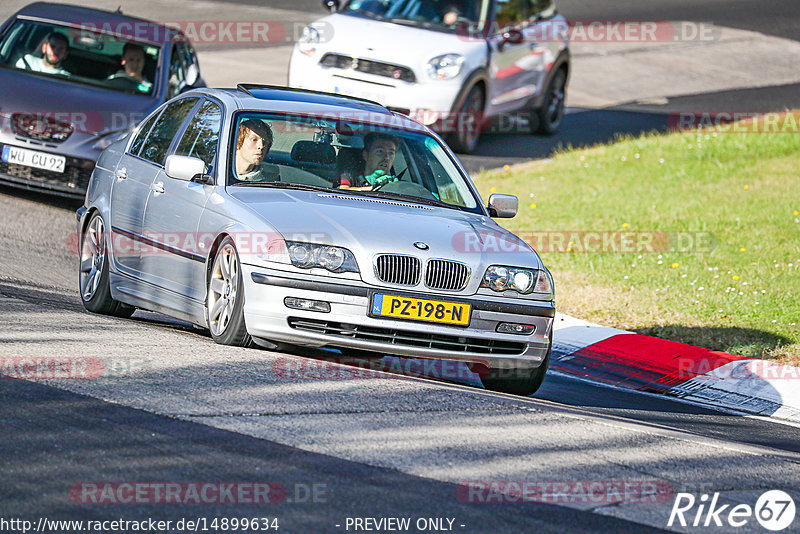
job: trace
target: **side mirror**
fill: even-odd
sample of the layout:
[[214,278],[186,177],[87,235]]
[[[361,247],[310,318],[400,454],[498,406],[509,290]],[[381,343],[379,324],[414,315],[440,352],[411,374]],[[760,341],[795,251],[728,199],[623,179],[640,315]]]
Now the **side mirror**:
[[489,198],[487,208],[491,217],[496,218],[512,218],[517,214],[518,208],[518,198],[512,195],[496,194],[492,194]]
[[322,5],[329,11],[333,13],[338,11],[340,7],[340,3],[339,0],[322,0]]
[[200,77],[199,67],[196,63],[192,63],[192,64],[188,66],[185,75],[185,83],[187,87],[194,87]]
[[507,44],[520,44],[524,42],[525,38],[523,34],[520,30],[514,29],[509,29],[502,34],[502,37],[498,47],[501,52]]
[[195,181],[195,176],[200,175],[205,175],[206,168],[205,164],[201,159],[187,156],[177,155],[171,155],[167,157],[165,164],[165,172],[168,177],[180,180],[189,181]]

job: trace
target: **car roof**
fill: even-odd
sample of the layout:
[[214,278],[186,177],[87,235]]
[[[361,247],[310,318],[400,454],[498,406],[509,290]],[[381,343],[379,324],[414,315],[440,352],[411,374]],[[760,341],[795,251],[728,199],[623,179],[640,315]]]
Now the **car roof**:
[[[112,32],[132,40],[156,43],[162,43],[169,42],[179,32],[160,23],[145,19],[126,15],[119,11],[115,12],[73,5],[44,2],[35,2],[22,8],[16,13],[17,17],[31,18],[93,28]],[[146,33],[139,28],[131,27],[131,23],[147,24],[150,28]]]
[[425,129],[422,125],[407,116],[395,113],[376,102],[347,96],[316,91],[265,85],[241,84],[235,89],[222,89],[202,88],[191,91],[214,96],[239,109],[309,114],[332,114],[341,113],[343,117],[385,124],[391,126],[416,130]]

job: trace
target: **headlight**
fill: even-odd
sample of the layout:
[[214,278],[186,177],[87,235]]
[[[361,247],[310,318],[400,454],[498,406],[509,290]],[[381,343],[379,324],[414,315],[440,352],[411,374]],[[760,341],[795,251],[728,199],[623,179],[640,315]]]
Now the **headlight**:
[[323,268],[335,273],[346,272],[359,272],[358,266],[354,256],[349,250],[339,247],[298,242],[287,241],[289,257],[293,265],[302,269]]
[[113,143],[119,140],[124,138],[129,132],[127,129],[122,131],[114,131],[106,134],[96,141],[92,146],[93,149],[99,150],[103,150],[109,146]]
[[498,292],[509,290],[513,290],[521,294],[540,293],[548,295],[552,298],[552,280],[549,273],[545,270],[540,270],[503,266],[490,266],[486,271],[484,275],[481,287],[486,287]]
[[439,80],[448,80],[456,77],[460,72],[463,65],[464,57],[458,54],[445,54],[431,59],[428,63],[428,73],[431,78]]
[[317,46],[320,42],[320,31],[311,26],[306,26],[303,30],[298,42],[298,47],[301,52],[310,57],[315,51]]

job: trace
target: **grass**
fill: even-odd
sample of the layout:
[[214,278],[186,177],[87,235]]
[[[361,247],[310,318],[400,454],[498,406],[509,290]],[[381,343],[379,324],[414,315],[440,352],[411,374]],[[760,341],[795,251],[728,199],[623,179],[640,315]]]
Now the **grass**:
[[[558,310],[574,316],[606,325],[751,357],[800,364],[800,152],[800,134],[686,132],[623,139],[588,149],[562,151],[550,159],[480,174],[475,181],[485,199],[492,192],[515,194],[520,198],[520,211],[515,219],[499,221],[536,247],[555,278]],[[613,251],[611,241],[632,245],[627,252]]]

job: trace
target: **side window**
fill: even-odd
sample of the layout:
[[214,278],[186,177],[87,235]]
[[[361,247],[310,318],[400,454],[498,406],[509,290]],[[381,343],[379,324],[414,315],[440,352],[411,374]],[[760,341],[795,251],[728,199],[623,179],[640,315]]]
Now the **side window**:
[[185,61],[181,43],[173,43],[169,68],[168,89],[168,97],[172,97],[180,93],[185,85],[187,65]]
[[537,0],[497,0],[496,6],[496,19],[498,28],[515,25],[519,23],[528,20],[534,14],[532,11],[532,3],[538,3]]
[[137,156],[146,138],[148,133],[156,120],[160,116],[160,112],[156,112],[143,124],[138,127],[135,137],[128,152]]
[[552,16],[554,9],[553,0],[531,0],[531,7],[530,16],[538,16],[547,17]]
[[196,65],[197,61],[193,47],[188,42],[178,41],[173,43],[169,69],[168,88],[168,96],[172,97],[178,94],[188,86],[193,85],[197,80],[199,70]]
[[174,154],[195,157],[203,160],[208,168],[212,167],[216,156],[220,130],[222,113],[220,107],[212,101],[205,101],[191,121],[186,130]]
[[159,165],[163,165],[168,150],[178,130],[183,122],[198,100],[197,98],[185,98],[170,103],[155,123],[146,140],[141,155],[141,157]]

